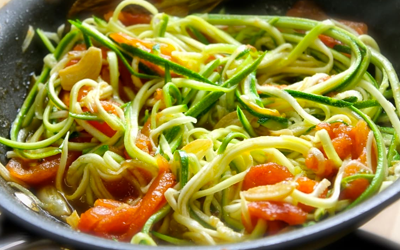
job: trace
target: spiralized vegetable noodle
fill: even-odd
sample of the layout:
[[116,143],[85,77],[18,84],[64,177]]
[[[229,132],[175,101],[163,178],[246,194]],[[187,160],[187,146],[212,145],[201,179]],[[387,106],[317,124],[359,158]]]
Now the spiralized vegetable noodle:
[[[44,66],[19,112],[11,130],[10,139],[0,138],[0,142],[12,148],[6,155],[11,159],[6,166],[0,166],[0,174],[13,187],[31,198],[34,203],[79,231],[115,240],[147,245],[168,244],[180,245],[197,244],[211,245],[244,241],[284,232],[290,229],[308,226],[359,204],[396,180],[399,176],[398,151],[400,127],[398,106],[400,102],[399,82],[391,64],[380,52],[374,40],[360,29],[354,30],[348,22],[340,22],[328,19],[321,21],[281,16],[245,16],[214,14],[199,14],[180,18],[161,13],[150,3],[140,0],[125,0],[104,17],[94,17],[79,21],[70,21],[72,28],[65,36],[36,30],[50,52],[44,59]],[[127,6],[142,6],[146,13],[130,13],[123,10]]]

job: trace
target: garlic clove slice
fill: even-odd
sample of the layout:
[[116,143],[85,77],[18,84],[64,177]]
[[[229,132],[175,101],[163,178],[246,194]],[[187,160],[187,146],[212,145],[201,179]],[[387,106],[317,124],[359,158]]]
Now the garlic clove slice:
[[96,80],[99,75],[101,71],[102,65],[102,54],[100,49],[94,47],[90,47],[84,54],[81,59],[77,64],[67,67],[59,71],[60,81],[61,79],[61,85],[64,90],[70,91],[74,85],[76,83],[84,79],[89,79]]

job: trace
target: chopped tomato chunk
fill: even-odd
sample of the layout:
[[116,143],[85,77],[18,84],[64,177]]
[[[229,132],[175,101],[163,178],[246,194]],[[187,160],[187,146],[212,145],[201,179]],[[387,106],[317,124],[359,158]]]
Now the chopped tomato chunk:
[[261,201],[256,202],[248,202],[248,208],[250,216],[260,218],[269,221],[282,221],[287,223],[290,225],[297,225],[301,224],[305,222],[307,218],[307,213],[300,208],[291,204],[283,202]]
[[293,7],[286,12],[287,16],[306,18],[317,20],[324,20],[329,18],[321,8],[312,1],[306,0],[299,0],[301,1],[296,1],[296,3],[292,6]]
[[[334,169],[334,165],[332,161],[331,160],[324,157],[323,161],[320,163],[317,157],[311,152],[309,152],[306,159],[305,164],[307,167],[308,168],[313,170],[316,172],[317,172],[319,176],[324,177],[328,177],[332,176],[333,173],[335,173]],[[322,173],[318,173],[319,171],[320,166],[323,170],[324,169]],[[321,167],[320,165],[321,163]]]
[[[158,44],[160,48],[160,54],[159,56],[167,60],[175,62],[181,64],[186,64],[186,61],[182,62],[179,58],[172,57],[172,52],[175,51],[175,47],[169,44],[163,43],[156,43],[152,41],[137,39],[139,38],[134,38],[122,33],[113,33],[109,36],[116,42],[130,45],[145,51],[151,53],[155,45]],[[148,61],[141,59],[140,62],[144,64],[151,69],[160,75],[165,75],[165,70],[161,67]],[[172,71],[172,76],[177,76]],[[184,65],[182,66],[188,66]]]
[[288,224],[282,221],[275,220],[277,221],[268,221],[267,234],[269,235],[273,235],[278,233],[283,229],[288,226]]
[[302,176],[304,177],[299,177],[296,181],[298,185],[297,188],[300,191],[308,194],[313,192],[318,183],[318,182],[308,178],[309,177]]
[[[151,16],[147,14],[137,13],[132,13],[124,11],[121,11],[118,17],[119,20],[126,26],[128,26],[138,24],[149,24],[151,21]],[[113,15],[113,11],[110,11],[104,15],[105,20],[108,21]]]
[[110,37],[117,42],[126,44],[139,48],[147,52],[151,52],[156,44],[160,44],[160,48],[161,56],[165,59],[171,60],[171,54],[174,50],[175,52],[175,47],[169,44],[163,43],[157,43],[152,41],[144,40],[132,37],[129,36],[123,33],[113,33],[109,35],[111,36]]
[[[327,131],[332,141],[333,146],[341,159],[343,160],[348,157],[355,159],[365,164],[366,160],[366,146],[370,130],[367,124],[364,120],[360,120],[354,127],[348,126],[340,122],[330,123],[321,123],[316,126],[316,130],[321,130],[323,129]],[[327,158],[321,145],[320,149],[324,154],[324,161],[320,163],[315,155],[311,151],[306,158],[306,165],[309,169],[313,169],[317,173],[320,165],[325,168],[324,173],[318,173],[322,177],[329,177],[334,171],[332,162]],[[372,155],[373,160],[372,164],[374,169],[376,166],[376,146],[374,143]]]
[[[9,171],[12,177],[21,180],[27,184],[36,186],[41,185],[47,184],[51,181],[53,181],[57,173],[58,168],[60,164],[61,154],[56,155],[52,156],[39,160],[33,160],[18,158],[13,158],[7,163],[6,167]],[[80,156],[79,152],[70,151],[68,154],[66,166],[68,167]]]
[[370,183],[369,182],[367,179],[361,178],[357,178],[359,179],[354,180],[346,185],[346,187],[342,190],[340,195],[340,199],[347,199],[354,200],[358,198],[368,187]]
[[[89,125],[90,124],[98,130],[102,132],[104,134],[109,137],[111,137],[115,135],[116,131],[111,128],[106,122],[100,121],[88,121]],[[118,114],[115,105],[119,106],[121,104],[110,101],[100,101],[102,107],[109,113],[117,115]],[[94,112],[97,112],[97,106],[93,106]],[[88,111],[88,109],[84,108],[83,111]]]
[[100,121],[88,121],[89,125],[90,124],[98,130],[102,132],[104,134],[109,137],[111,137],[115,135],[116,131],[111,128],[106,122]]
[[108,181],[104,181],[104,185],[108,191],[112,194],[115,199],[123,201],[123,200],[132,198],[133,199],[137,198],[139,194],[137,189],[136,188],[130,181],[125,178],[121,178],[121,180]]
[[271,162],[269,163],[263,164],[251,167],[249,171],[246,175],[243,182],[242,190],[247,190],[254,187],[265,185],[271,185],[292,178],[293,176],[287,168],[275,163]]
[[169,170],[170,168],[168,163],[162,156],[158,155],[157,160],[159,171],[158,175],[152,183],[148,191],[136,206],[131,206],[124,203],[112,200],[97,200],[94,205],[94,207],[82,214],[78,225],[78,229],[84,232],[107,238],[111,238],[125,241],[131,239],[133,235],[140,231],[146,221],[166,203],[164,195],[165,191],[176,184],[175,177]]
[[[370,184],[368,180],[363,178],[358,178],[346,184],[342,191],[340,195],[340,199],[347,199],[354,200],[358,198],[367,188]],[[366,171],[362,169],[359,164],[355,163],[354,164],[348,165],[344,171],[343,178],[357,174],[364,172]]]
[[[299,177],[296,181],[298,185],[296,188],[297,189],[302,192],[305,193],[309,194],[313,192],[317,186],[318,184],[318,182],[307,177],[303,176],[304,177]],[[299,203],[298,206],[299,207],[304,211],[308,213],[313,211],[315,208],[311,206],[306,205],[301,203]],[[326,196],[328,189],[326,189],[320,196],[321,198]]]

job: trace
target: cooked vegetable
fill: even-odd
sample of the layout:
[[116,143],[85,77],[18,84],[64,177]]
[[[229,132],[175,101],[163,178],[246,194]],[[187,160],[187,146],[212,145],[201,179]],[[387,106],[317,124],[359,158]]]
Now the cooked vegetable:
[[[180,18],[161,13],[151,4],[142,0],[125,0],[103,17],[71,21],[72,29],[59,41],[41,30],[37,32],[51,54],[46,56],[44,69],[29,93],[12,126],[10,139],[0,138],[1,143],[14,149],[6,154],[10,159],[6,167],[0,165],[0,175],[43,208],[81,232],[135,244],[156,245],[166,243],[175,245],[232,243],[271,235],[316,222],[358,205],[398,178],[400,120],[398,114],[400,101],[399,82],[390,62],[374,48],[369,47],[364,41],[374,45],[363,24],[330,20],[322,22],[303,18],[262,16],[245,16],[214,14],[192,15]],[[310,14],[300,5],[290,14],[303,17]],[[145,12],[129,13],[127,7],[140,6]],[[317,11],[314,18],[328,19],[324,13]]]

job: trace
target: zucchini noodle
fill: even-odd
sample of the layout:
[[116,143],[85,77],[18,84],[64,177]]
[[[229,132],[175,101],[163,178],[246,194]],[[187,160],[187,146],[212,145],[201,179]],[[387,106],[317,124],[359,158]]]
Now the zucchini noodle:
[[[25,191],[37,204],[78,230],[112,239],[147,245],[169,244],[182,245],[194,243],[212,245],[237,242],[259,238],[269,234],[278,226],[282,233],[290,228],[306,226],[359,204],[397,180],[400,174],[398,145],[400,130],[399,109],[400,99],[398,78],[390,62],[380,52],[377,44],[368,34],[359,35],[357,31],[336,20],[315,21],[301,18],[268,16],[246,16],[211,14],[193,15],[180,18],[161,13],[151,4],[142,0],[125,0],[106,16],[71,22],[72,28],[64,37],[60,36],[64,27],[55,33],[36,30],[49,53],[44,59],[44,68],[31,89],[12,126],[10,139],[0,137],[1,143],[14,149],[6,154],[11,159],[6,166],[0,165],[0,175],[12,186]],[[35,32],[31,26],[22,50],[27,48]],[[139,7],[143,12],[133,14],[126,11],[128,6]],[[62,211],[50,206],[53,199]],[[324,36],[330,38],[335,45],[326,43]]]

